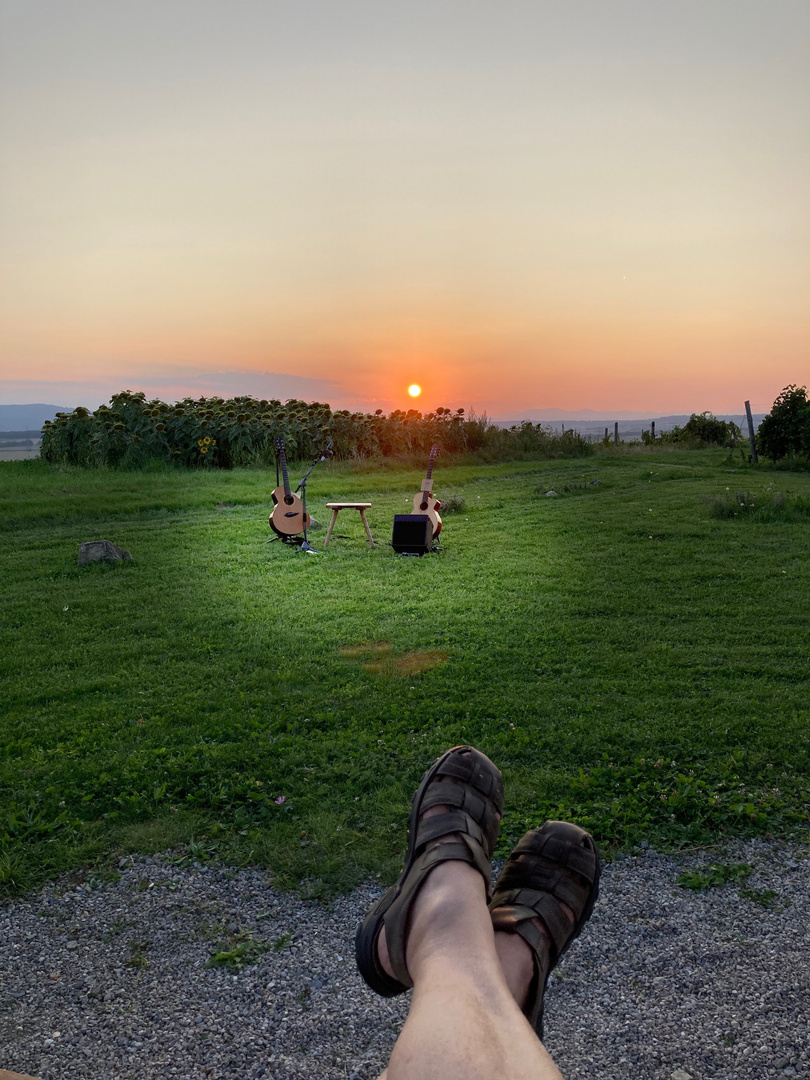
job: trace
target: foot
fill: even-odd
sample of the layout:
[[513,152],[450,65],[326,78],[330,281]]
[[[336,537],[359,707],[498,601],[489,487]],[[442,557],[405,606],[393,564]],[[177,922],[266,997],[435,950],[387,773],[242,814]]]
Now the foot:
[[563,822],[548,822],[541,828],[530,831],[520,841],[505,865],[496,885],[490,909],[498,952],[510,990],[537,1033],[542,1039],[543,1001],[545,986],[551,971],[581,931],[591,913],[598,894],[600,859],[595,843],[588,833],[574,825]]
[[451,910],[453,889],[475,897],[476,904],[489,893],[490,859],[496,842],[503,805],[503,787],[500,773],[487,757],[470,746],[460,746],[447,752],[426,772],[412,802],[405,864],[397,881],[372,906],[358,928],[355,940],[358,969],[369,986],[384,997],[401,993],[413,985],[409,969],[412,940],[426,911],[441,919],[449,905]]
[[[496,952],[505,978],[511,994],[521,1010],[525,1009],[535,972],[535,960],[534,951],[519,934],[499,931],[494,934]],[[530,921],[544,937],[547,951],[551,954],[552,942],[547,929],[540,919],[536,918]],[[575,920],[575,914],[567,904],[559,905],[573,926]]]
[[[449,903],[451,910],[460,893],[467,893],[468,880],[474,892],[486,902],[486,890],[482,877],[470,866],[457,862],[439,863],[428,875],[416,896],[407,927],[407,950],[408,968],[412,969],[411,955],[418,946],[418,940],[427,932],[429,923],[441,922]],[[384,925],[378,940],[378,953],[381,966],[389,976],[394,977],[388,950]],[[425,810],[418,819],[422,821],[453,811],[448,804],[440,804]],[[462,839],[460,833],[451,833],[439,839],[438,844]],[[460,784],[454,777],[441,774],[436,777],[437,782]],[[500,822],[501,814],[497,812],[497,818]]]

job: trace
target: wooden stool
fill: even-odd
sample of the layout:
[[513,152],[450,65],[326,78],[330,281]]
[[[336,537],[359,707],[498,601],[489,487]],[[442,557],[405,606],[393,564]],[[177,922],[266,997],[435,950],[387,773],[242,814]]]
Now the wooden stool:
[[369,546],[376,546],[369,528],[365,515],[365,511],[370,508],[372,504],[367,502],[331,502],[326,504],[328,509],[334,511],[329,525],[324,543],[324,548],[328,545],[340,510],[347,509],[353,509],[358,510],[367,536]]
[[36,1080],[36,1078],[31,1077],[26,1074],[20,1074],[0,1069],[0,1080]]

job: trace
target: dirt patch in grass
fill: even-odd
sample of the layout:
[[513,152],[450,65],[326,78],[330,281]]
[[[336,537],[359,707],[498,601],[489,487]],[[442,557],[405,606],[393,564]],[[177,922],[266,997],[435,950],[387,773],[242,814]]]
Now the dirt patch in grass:
[[338,653],[342,658],[349,659],[361,659],[365,657],[377,657],[386,655],[392,653],[392,645],[388,642],[369,642],[342,646],[338,649]]
[[445,663],[449,658],[449,653],[443,650],[426,650],[407,653],[398,659],[395,666],[398,674],[418,674]]
[[363,670],[375,674],[401,675],[400,676],[419,674],[445,663],[449,658],[449,653],[443,650],[420,650],[408,652],[398,657],[393,656],[392,644],[386,642],[373,642],[341,646],[337,652],[343,659],[358,660]]

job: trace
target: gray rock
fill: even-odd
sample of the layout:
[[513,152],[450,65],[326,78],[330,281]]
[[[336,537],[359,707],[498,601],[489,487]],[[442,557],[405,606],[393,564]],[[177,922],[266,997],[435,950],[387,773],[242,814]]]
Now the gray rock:
[[96,562],[108,561],[113,562],[133,559],[131,553],[119,547],[108,540],[97,540],[79,544],[78,565],[85,565]]
[[553,490],[549,490],[546,494],[546,497],[557,497],[557,493]]

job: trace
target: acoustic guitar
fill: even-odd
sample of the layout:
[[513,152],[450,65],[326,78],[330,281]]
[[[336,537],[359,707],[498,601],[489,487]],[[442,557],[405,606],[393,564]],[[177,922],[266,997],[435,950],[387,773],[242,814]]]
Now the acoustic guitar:
[[434,539],[440,534],[442,523],[438,510],[441,501],[433,496],[432,487],[432,473],[434,462],[439,450],[438,445],[434,444],[430,451],[429,461],[426,478],[422,482],[420,492],[414,497],[413,506],[413,514],[425,514],[430,518],[432,529],[432,535]]
[[310,526],[310,514],[305,515],[302,500],[296,495],[292,493],[289,480],[285,451],[283,442],[280,438],[276,441],[283,479],[283,485],[276,488],[271,495],[274,504],[274,508],[269,517],[269,526],[281,537],[293,536],[304,531],[305,526]]

